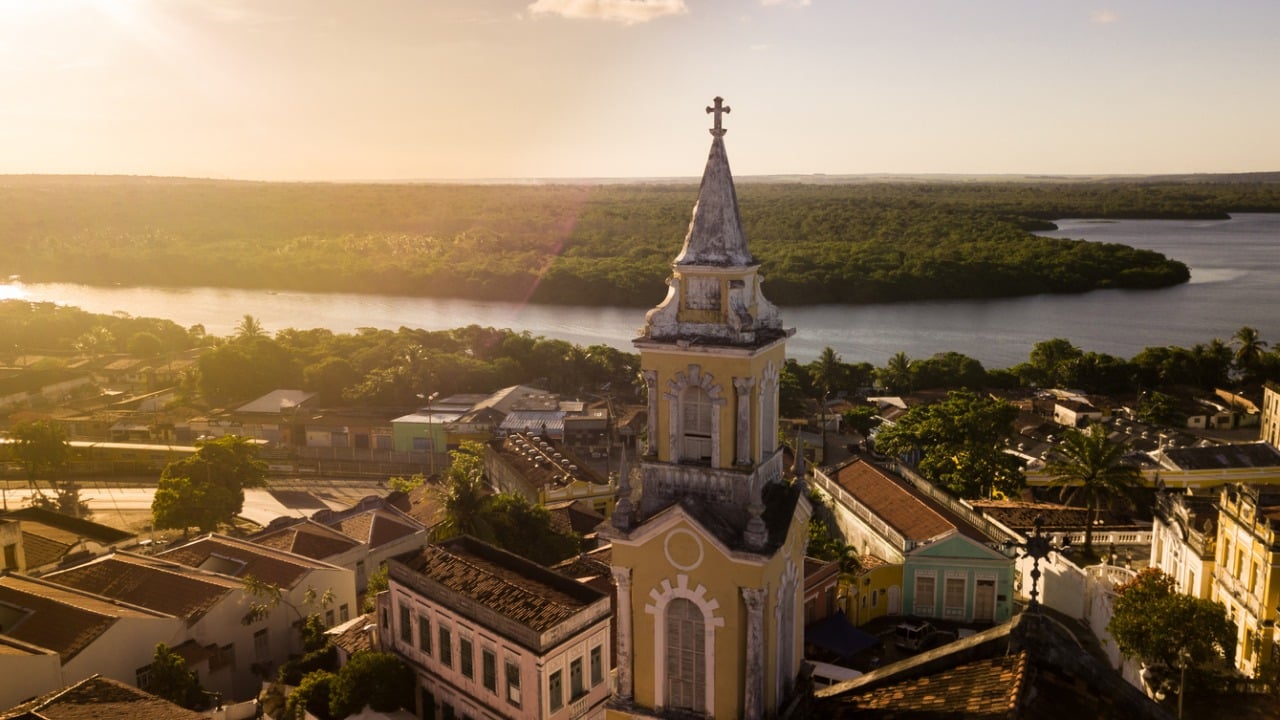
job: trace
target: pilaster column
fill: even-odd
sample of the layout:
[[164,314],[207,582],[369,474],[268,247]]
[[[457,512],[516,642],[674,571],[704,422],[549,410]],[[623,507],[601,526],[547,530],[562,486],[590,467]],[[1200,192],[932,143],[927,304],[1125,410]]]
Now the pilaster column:
[[632,670],[633,663],[632,652],[632,620],[631,569],[626,567],[611,567],[613,578],[616,586],[618,615],[616,627],[617,641],[617,694],[620,700],[629,702],[633,699]]
[[656,389],[657,379],[657,372],[653,370],[644,370],[642,374],[646,389],[646,394],[648,406],[646,446],[644,450],[645,455],[656,455],[658,424],[658,393]]
[[751,456],[750,434],[751,426],[750,420],[751,412],[750,396],[755,384],[755,379],[751,377],[734,377],[733,382],[737,397],[737,410],[736,445],[735,462],[739,465],[750,465],[752,461]]
[[764,717],[764,609],[766,594],[764,588],[740,588],[747,612],[746,668],[744,694],[744,720],[759,720]]

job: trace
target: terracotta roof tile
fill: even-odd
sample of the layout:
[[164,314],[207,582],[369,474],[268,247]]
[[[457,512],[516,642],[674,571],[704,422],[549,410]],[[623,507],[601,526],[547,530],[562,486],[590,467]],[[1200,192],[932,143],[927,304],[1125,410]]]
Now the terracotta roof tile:
[[839,703],[844,706],[840,716],[873,718],[882,717],[942,718],[1013,718],[1026,678],[1027,654],[1023,652],[1016,655],[1006,655],[961,665],[930,675],[876,688],[863,693],[842,696]]
[[923,542],[955,530],[984,544],[993,540],[975,527],[916,489],[908,482],[860,458],[837,469],[832,479],[855,498],[910,541]]
[[0,718],[46,718],[50,720],[199,720],[203,716],[123,683],[95,675],[72,685],[49,693],[0,714]]
[[85,594],[76,590],[19,576],[0,576],[0,613],[3,617],[3,632],[14,639],[59,653],[63,663],[67,662],[105,632],[121,617],[157,617],[143,611],[118,605],[104,599]]
[[70,549],[70,545],[53,540],[46,537],[28,532],[24,527],[22,533],[23,548],[27,567],[33,569],[60,562]]
[[191,620],[197,619],[241,585],[239,581],[198,571],[182,565],[153,558],[118,552],[71,568],[44,576],[48,581]]
[[466,537],[460,537],[439,545],[429,545],[420,550],[397,557],[399,562],[435,582],[469,599],[535,631],[542,632],[569,618],[601,597],[601,593],[523,559]]
[[250,538],[251,542],[267,547],[319,560],[335,556],[351,549],[360,543],[338,532],[320,524],[303,520],[292,526],[279,530],[256,534]]
[[251,576],[260,581],[283,588],[292,588],[312,570],[332,567],[325,563],[242,540],[211,534],[157,555],[157,557],[184,565],[219,572],[241,578]]

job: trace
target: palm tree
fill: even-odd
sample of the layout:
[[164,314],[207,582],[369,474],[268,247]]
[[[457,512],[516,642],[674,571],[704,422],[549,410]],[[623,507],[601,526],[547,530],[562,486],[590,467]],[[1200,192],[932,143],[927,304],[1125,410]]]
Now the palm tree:
[[482,448],[472,448],[478,443],[464,442],[462,448],[451,453],[452,464],[442,484],[433,489],[442,518],[434,532],[437,541],[465,534],[490,542],[494,540],[494,532],[487,515],[490,494],[483,475]]
[[1233,335],[1232,342],[1236,347],[1234,359],[1237,370],[1246,378],[1252,378],[1264,355],[1267,343],[1259,338],[1258,329],[1248,326],[1243,326]]
[[809,367],[810,374],[816,388],[822,392],[825,397],[835,390],[840,382],[843,371],[843,364],[840,356],[832,347],[826,346],[820,355]]
[[1046,464],[1046,472],[1053,478],[1051,485],[1059,488],[1062,496],[1080,494],[1086,506],[1085,553],[1092,555],[1092,529],[1102,506],[1126,497],[1127,490],[1141,486],[1142,476],[1139,468],[1124,461],[1126,444],[1110,442],[1104,425],[1094,423],[1086,433],[1075,429],[1068,430],[1056,452],[1061,456]]
[[240,340],[248,340],[266,336],[266,333],[259,321],[250,314],[245,314],[240,322],[236,327],[235,339]]
[[886,365],[879,373],[880,382],[886,386],[890,391],[895,393],[910,392],[912,380],[911,373],[911,359],[903,352],[898,352],[889,359]]

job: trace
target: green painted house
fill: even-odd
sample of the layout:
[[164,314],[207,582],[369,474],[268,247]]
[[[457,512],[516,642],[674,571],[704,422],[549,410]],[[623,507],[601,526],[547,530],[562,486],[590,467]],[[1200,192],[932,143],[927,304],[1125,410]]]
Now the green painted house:
[[906,553],[903,565],[903,614],[926,618],[933,618],[960,623],[1000,623],[1011,619],[1013,607],[1014,561],[1003,552],[956,531],[928,543],[919,545]]

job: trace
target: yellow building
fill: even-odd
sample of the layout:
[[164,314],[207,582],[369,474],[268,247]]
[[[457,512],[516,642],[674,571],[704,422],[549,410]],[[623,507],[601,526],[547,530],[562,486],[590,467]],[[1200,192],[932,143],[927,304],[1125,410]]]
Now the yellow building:
[[1235,658],[1236,667],[1247,676],[1253,676],[1264,666],[1275,662],[1275,625],[1280,597],[1280,491],[1268,486],[1232,485],[1222,488],[1219,503],[1218,551],[1213,572],[1212,600],[1224,603],[1239,632]]
[[613,572],[618,592],[617,617],[618,683],[607,717],[626,718],[679,714],[720,718],[773,717],[788,700],[800,668],[803,649],[803,566],[810,507],[799,485],[785,482],[778,436],[778,392],[787,336],[775,307],[762,296],[758,264],[746,246],[724,144],[720,113],[729,111],[716,98],[713,140],[689,231],[674,263],[666,299],[649,313],[636,345],[648,391],[648,444],[641,458],[642,490],[636,502],[625,479],[607,532],[613,543]]

